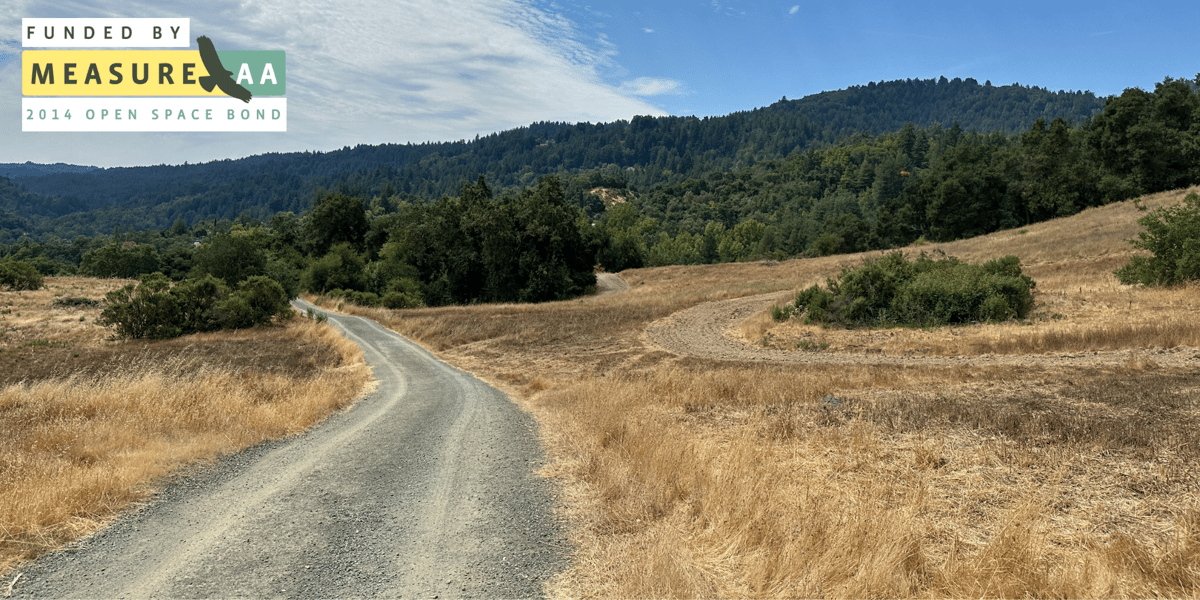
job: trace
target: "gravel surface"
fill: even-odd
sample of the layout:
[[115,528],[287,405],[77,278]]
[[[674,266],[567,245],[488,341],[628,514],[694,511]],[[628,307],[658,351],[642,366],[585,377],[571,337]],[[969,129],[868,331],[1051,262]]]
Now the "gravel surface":
[[564,526],[553,514],[554,487],[533,473],[544,460],[537,441],[536,423],[501,393],[468,374],[444,364],[421,348],[367,319],[329,314],[329,319],[361,345],[380,385],[370,396],[300,436],[254,447],[170,484],[150,502],[100,532],[25,567],[12,597],[425,597],[541,597],[544,581],[565,567],[569,549]]
[[[738,334],[734,329],[745,320],[767,309],[774,303],[787,297],[790,293],[772,293],[704,303],[678,312],[651,324],[646,329],[647,339],[654,345],[678,355],[720,360],[793,364],[851,364],[961,366],[1004,365],[1043,366],[1109,366],[1122,365],[1130,359],[1130,350],[1098,351],[1028,355],[923,356],[914,353],[894,354],[825,351],[821,352],[788,351],[752,344]],[[1194,368],[1200,360],[1200,350],[1188,347],[1146,350],[1144,355],[1160,366],[1172,368]]]
[[597,285],[597,295],[602,295],[621,292],[628,291],[629,285],[620,275],[612,273],[601,273],[596,275]]

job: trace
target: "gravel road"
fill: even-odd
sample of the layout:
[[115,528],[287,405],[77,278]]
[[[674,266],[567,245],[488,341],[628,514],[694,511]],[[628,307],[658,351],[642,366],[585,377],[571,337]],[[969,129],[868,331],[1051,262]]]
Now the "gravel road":
[[543,463],[534,421],[494,388],[440,361],[416,345],[366,319],[330,314],[329,319],[362,347],[380,385],[369,397],[299,437],[257,446],[167,486],[155,499],[105,530],[23,568],[12,597],[236,597],[541,597],[543,581],[565,567],[569,548],[564,527],[552,513],[554,486],[532,473]]
[[[650,324],[645,331],[651,344],[678,355],[720,360],[785,364],[853,364],[950,366],[976,366],[999,365],[1032,366],[1109,367],[1125,364],[1131,356],[1130,350],[1102,351],[1086,351],[1037,355],[922,356],[913,354],[889,355],[859,352],[818,352],[788,351],[764,347],[747,342],[734,330],[742,322],[789,295],[785,291],[704,303],[680,311]],[[1194,368],[1200,358],[1200,350],[1188,347],[1153,349],[1143,353],[1161,367],[1178,368]]]

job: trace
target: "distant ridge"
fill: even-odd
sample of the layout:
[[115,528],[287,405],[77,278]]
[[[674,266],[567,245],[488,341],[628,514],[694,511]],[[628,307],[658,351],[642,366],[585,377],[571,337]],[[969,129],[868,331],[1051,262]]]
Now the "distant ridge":
[[28,161],[24,163],[0,163],[0,176],[12,178],[33,177],[61,173],[85,173],[99,169],[99,167],[68,164],[64,163],[44,164],[39,164]]
[[842,135],[865,131],[876,134],[894,131],[909,120],[919,127],[938,123],[949,128],[956,121],[966,131],[1017,133],[1025,130],[1040,117],[1049,122],[1058,117],[1077,123],[1099,112],[1104,106],[1104,99],[1083,91],[1050,91],[1044,88],[1018,85],[993,86],[990,80],[981,85],[973,78],[949,80],[943,77],[936,80],[898,80],[855,86],[842,90],[822,92],[796,100],[781,100],[767,109],[799,112]]
[[344,188],[367,196],[384,195],[419,202],[457,193],[460,187],[482,175],[496,192],[528,185],[540,175],[588,173],[589,187],[622,186],[639,189],[676,184],[714,172],[728,172],[840,141],[856,134],[877,134],[898,131],[910,122],[918,127],[949,127],[956,122],[963,131],[1016,133],[1027,129],[1039,118],[1082,122],[1101,110],[1105,101],[1088,92],[1050,92],[1042,88],[1014,85],[1000,87],[944,77],[938,80],[903,80],[875,83],[778,102],[769,106],[718,117],[644,116],[603,124],[542,122],[469,140],[418,144],[359,145],[326,152],[274,153],[194,164],[107,168],[70,165],[0,164],[0,175],[7,173],[20,185],[21,202],[0,197],[0,210],[23,216],[33,194],[51,199],[52,207],[36,211],[30,230],[0,232],[0,240],[53,233],[63,238],[110,233],[114,229],[164,229],[181,219],[186,223],[244,217],[265,221],[278,212],[308,210],[316,190]]

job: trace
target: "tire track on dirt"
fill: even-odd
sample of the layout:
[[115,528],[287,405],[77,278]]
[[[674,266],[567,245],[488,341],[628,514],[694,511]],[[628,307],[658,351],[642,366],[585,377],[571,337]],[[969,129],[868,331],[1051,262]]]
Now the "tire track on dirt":
[[[1122,365],[1130,359],[1131,350],[1094,351],[1039,355],[925,356],[914,353],[886,354],[880,352],[788,351],[756,345],[744,339],[736,330],[741,323],[789,296],[791,292],[774,292],[758,295],[704,303],[679,311],[646,327],[645,338],[649,344],[678,355],[715,360],[788,364],[923,365],[932,366],[1055,366],[1086,367]],[[1200,359],[1200,352],[1193,348],[1179,347],[1171,349],[1139,350],[1161,367],[1174,368],[1195,367]]]

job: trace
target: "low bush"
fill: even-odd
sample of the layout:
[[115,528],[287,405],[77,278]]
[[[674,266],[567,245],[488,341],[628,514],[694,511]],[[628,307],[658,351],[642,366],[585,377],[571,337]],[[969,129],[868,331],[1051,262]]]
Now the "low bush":
[[100,303],[96,300],[80,297],[58,297],[52,301],[51,306],[55,308],[90,308],[97,307]]
[[282,285],[266,276],[252,276],[240,282],[238,289],[217,302],[214,308],[214,312],[223,328],[234,329],[246,328],[269,322],[276,316],[286,318],[292,314],[287,295]]
[[356,290],[342,289],[334,289],[325,294],[327,297],[344,300],[360,306],[375,307],[383,306],[383,300],[379,295],[372,292],[365,292]]
[[169,279],[160,272],[145,276],[138,284],[129,284],[106,295],[107,304],[97,322],[102,325],[115,327],[117,337],[133,339],[165,339],[198,332],[244,328],[271,322],[275,317],[286,318],[292,314],[285,289],[272,279],[262,276],[253,276],[241,282],[237,290],[232,293],[222,281],[210,275],[182,282],[172,287]]
[[1133,256],[1129,262],[1114,273],[1122,284],[1141,284],[1151,286],[1168,286],[1192,280],[1200,280],[1200,194],[1191,191],[1178,205],[1158,209],[1142,217],[1137,222],[1147,229],[1139,233],[1138,239],[1129,241],[1134,248],[1151,252],[1154,256]]
[[916,260],[910,261],[899,250],[865,261],[859,268],[845,268],[838,277],[828,279],[826,288],[815,285],[799,293],[793,304],[773,310],[775,320],[785,320],[793,315],[803,315],[806,322],[850,327],[899,325],[906,326],[929,326],[975,322],[993,322],[1026,317],[1032,308],[1034,281],[1022,273],[1018,257],[1010,256],[980,264],[967,264],[954,257],[932,258],[923,252]]
[[31,290],[36,290],[41,288],[43,284],[43,276],[35,267],[24,261],[14,260],[0,261],[0,286],[12,291]]

